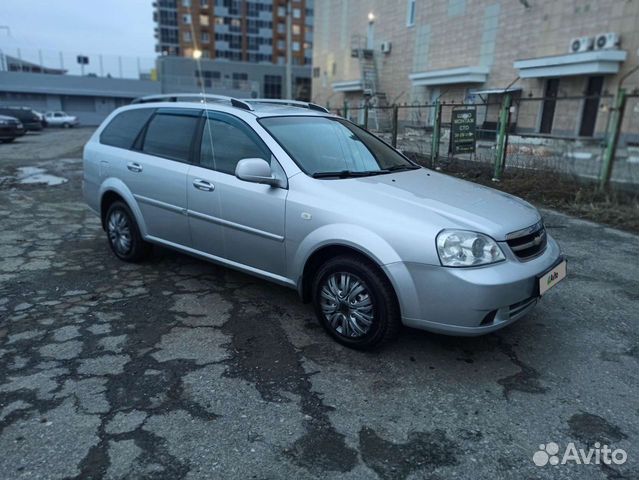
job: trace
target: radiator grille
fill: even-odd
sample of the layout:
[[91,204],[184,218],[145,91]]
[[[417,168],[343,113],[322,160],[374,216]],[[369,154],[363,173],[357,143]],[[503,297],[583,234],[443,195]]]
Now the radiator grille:
[[540,222],[524,230],[512,233],[507,236],[507,243],[515,255],[520,259],[525,260],[530,259],[540,254],[545,250],[547,243],[547,236],[545,228],[542,222]]

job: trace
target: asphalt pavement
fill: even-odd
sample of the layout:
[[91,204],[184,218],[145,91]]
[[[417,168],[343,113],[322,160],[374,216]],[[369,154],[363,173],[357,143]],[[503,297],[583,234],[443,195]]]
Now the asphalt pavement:
[[[528,317],[497,333],[477,338],[454,338],[405,329],[397,341],[379,352],[361,353],[341,347],[323,333],[309,305],[302,304],[294,291],[158,247],[150,260],[138,265],[125,264],[112,256],[98,219],[81,201],[81,146],[92,132],[89,128],[30,135],[0,149],[0,479],[104,478],[231,479],[518,479],[638,479],[639,471],[639,237],[544,210],[548,231],[559,241],[569,260],[568,279],[547,294]],[[562,453],[571,442],[580,450],[604,445],[627,452],[627,460],[620,465],[561,463]],[[559,464],[553,466],[551,441],[559,445]],[[535,456],[550,461],[541,467],[532,460]]]

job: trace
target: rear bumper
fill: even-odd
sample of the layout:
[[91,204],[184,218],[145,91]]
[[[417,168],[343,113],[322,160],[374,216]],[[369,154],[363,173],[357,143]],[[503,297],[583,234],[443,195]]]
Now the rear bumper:
[[17,127],[13,125],[7,126],[0,126],[0,139],[10,139],[22,136],[26,133],[24,127]]
[[490,266],[475,268],[453,268],[413,263],[397,262],[384,267],[398,295],[403,323],[408,326],[445,334],[468,336],[480,335],[500,329],[525,316],[538,302],[538,285],[537,276],[553,267],[561,257],[560,247],[550,236],[547,247],[543,254],[527,262],[521,262],[509,253],[506,261]]

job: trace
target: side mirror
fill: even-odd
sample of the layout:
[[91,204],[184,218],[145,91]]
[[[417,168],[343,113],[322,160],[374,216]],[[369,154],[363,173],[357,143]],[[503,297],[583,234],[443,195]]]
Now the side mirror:
[[266,184],[275,187],[280,187],[280,180],[275,177],[268,162],[260,158],[247,158],[239,161],[235,170],[235,176],[239,179],[248,182]]

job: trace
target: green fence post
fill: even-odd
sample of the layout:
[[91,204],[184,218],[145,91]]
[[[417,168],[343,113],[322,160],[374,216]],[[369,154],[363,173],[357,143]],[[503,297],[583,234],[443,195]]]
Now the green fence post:
[[433,129],[431,151],[431,167],[433,167],[438,159],[439,155],[440,138],[441,130],[441,118],[442,106],[439,101],[439,98],[435,102],[435,111]]
[[604,152],[602,169],[600,179],[599,187],[602,191],[608,184],[611,176],[621,129],[625,109],[626,99],[626,89],[620,88],[617,93],[611,115],[611,127],[606,142],[606,148]]
[[344,100],[343,109],[343,118],[348,118],[348,105],[346,100]]
[[364,129],[368,129],[368,123],[369,109],[369,105],[368,101],[367,101],[364,106]]
[[395,149],[397,147],[398,125],[398,107],[395,103],[392,108],[392,145]]
[[494,174],[493,181],[500,181],[504,169],[507,145],[506,138],[507,140],[507,132],[509,125],[511,100],[512,99],[510,94],[506,93],[504,97],[499,116],[499,127],[494,164]]

